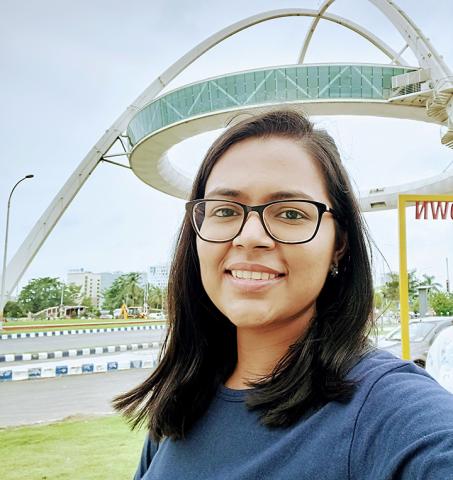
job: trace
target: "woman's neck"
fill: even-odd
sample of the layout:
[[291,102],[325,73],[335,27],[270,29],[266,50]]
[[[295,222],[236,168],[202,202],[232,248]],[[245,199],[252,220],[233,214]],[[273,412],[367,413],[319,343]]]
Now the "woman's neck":
[[238,358],[235,370],[225,383],[228,388],[237,389],[242,389],[251,388],[247,385],[247,381],[255,381],[262,377],[271,373],[277,363],[287,352],[290,346],[295,343],[306,330],[308,325],[306,321],[300,319],[282,327],[282,326],[269,330],[265,330],[257,328],[237,328],[237,356]]

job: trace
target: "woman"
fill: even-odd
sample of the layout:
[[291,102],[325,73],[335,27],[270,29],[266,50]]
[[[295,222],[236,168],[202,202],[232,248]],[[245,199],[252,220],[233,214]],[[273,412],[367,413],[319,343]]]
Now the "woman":
[[169,326],[159,366],[143,384],[116,399],[115,407],[131,418],[134,426],[146,421],[149,431],[135,479],[374,479],[453,479],[453,397],[416,366],[370,347],[366,338],[370,329],[373,290],[365,231],[357,203],[333,139],[295,111],[281,110],[250,117],[229,128],[211,146],[198,172],[178,240],[170,276],[168,302]]

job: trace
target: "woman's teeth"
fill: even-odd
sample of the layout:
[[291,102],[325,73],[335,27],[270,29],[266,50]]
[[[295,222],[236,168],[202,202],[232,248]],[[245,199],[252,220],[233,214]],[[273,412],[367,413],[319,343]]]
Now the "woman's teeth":
[[263,272],[251,271],[232,270],[231,273],[233,277],[242,279],[261,280],[268,280],[273,279],[278,275]]

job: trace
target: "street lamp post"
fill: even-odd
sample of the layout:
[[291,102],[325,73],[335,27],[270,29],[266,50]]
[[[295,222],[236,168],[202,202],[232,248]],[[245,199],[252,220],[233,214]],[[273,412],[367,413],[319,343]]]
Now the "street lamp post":
[[64,290],[65,286],[64,282],[62,282],[61,293],[60,305],[59,310],[59,318],[64,318],[65,314],[64,303]]
[[5,293],[6,277],[6,267],[7,251],[8,241],[9,225],[9,221],[11,198],[13,193],[17,186],[23,181],[35,177],[31,174],[24,177],[15,184],[10,193],[8,200],[7,208],[6,225],[4,246],[3,259],[3,263],[1,281],[0,307],[0,330],[1,328],[3,319],[4,307],[6,303]]

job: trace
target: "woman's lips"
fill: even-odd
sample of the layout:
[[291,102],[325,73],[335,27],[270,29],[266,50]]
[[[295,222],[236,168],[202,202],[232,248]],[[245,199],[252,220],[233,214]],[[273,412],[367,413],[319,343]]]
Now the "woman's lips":
[[226,280],[234,287],[245,292],[256,292],[270,288],[276,285],[282,281],[285,275],[280,275],[272,279],[264,280],[258,280],[238,278],[234,277],[229,270],[225,271]]

